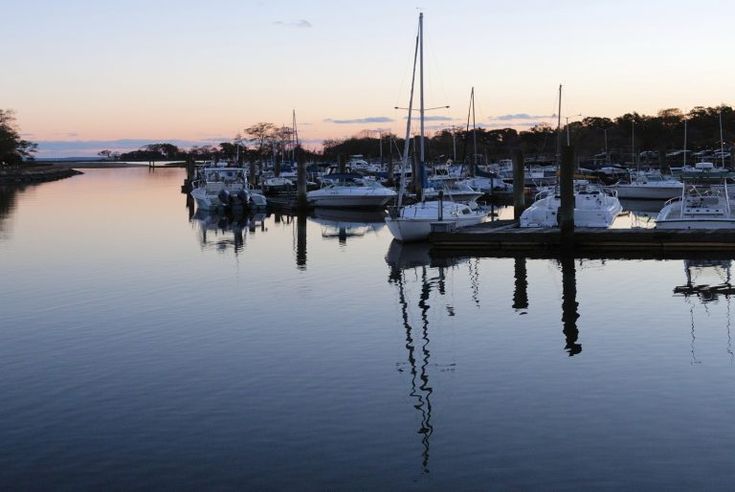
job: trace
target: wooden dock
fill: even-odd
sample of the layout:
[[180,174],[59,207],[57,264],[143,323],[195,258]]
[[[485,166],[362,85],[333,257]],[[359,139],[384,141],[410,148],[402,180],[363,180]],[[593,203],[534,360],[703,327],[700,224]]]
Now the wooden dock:
[[548,229],[520,228],[512,221],[496,221],[455,231],[433,232],[429,239],[432,246],[432,256],[452,256],[464,254],[509,257],[521,255],[532,257],[552,257],[562,255],[570,255],[578,257],[629,258],[691,258],[695,257],[720,258],[735,258],[735,230],[668,230],[636,228],[632,229],[608,229],[576,228],[570,238],[566,241],[558,228]]

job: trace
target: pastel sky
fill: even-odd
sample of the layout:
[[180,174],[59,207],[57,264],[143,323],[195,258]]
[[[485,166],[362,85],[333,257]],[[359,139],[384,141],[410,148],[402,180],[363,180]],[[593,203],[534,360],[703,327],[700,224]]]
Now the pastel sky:
[[426,106],[450,105],[451,109],[431,112],[430,129],[464,122],[471,86],[476,87],[477,121],[488,127],[527,127],[555,113],[557,86],[564,83],[563,115],[615,116],[630,111],[653,113],[663,108],[731,103],[735,94],[735,62],[730,55],[735,37],[735,2],[724,0],[559,0],[555,1],[423,0],[419,3],[391,1],[192,0],[3,0],[3,41],[0,52],[5,68],[0,75],[0,108],[14,109],[25,137],[41,143],[41,155],[81,155],[106,148],[129,148],[153,141],[175,141],[185,146],[206,141],[230,140],[241,129],[259,121],[288,124],[295,108],[302,137],[311,148],[326,138],[349,136],[363,129],[403,131],[405,112],[392,108],[407,104],[419,5],[425,14]]

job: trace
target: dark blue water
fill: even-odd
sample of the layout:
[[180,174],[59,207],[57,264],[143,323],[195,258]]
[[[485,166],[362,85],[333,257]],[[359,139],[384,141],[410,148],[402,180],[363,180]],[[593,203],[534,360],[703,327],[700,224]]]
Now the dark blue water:
[[269,215],[243,219],[193,215],[179,189],[184,174],[176,169],[90,170],[84,176],[0,193],[0,481],[3,489],[420,489],[509,489],[731,488],[735,474],[735,370],[730,325],[731,299],[727,292],[686,288],[688,269],[692,287],[727,283],[730,262],[465,258],[431,261],[426,248],[397,246],[376,216],[323,214],[315,218]]

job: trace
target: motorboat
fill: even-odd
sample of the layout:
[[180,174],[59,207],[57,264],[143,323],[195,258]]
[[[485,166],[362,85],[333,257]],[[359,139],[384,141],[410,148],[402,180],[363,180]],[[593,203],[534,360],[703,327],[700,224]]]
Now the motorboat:
[[[581,180],[575,181],[574,198],[575,203],[574,210],[574,224],[579,227],[602,228],[609,228],[615,219],[623,210],[614,190],[606,190],[595,184]],[[557,188],[547,188],[537,193],[535,202],[523,212],[520,218],[520,227],[527,228],[543,228],[558,227],[558,213],[561,203],[561,198]]]
[[683,188],[683,182],[670,176],[666,176],[657,171],[643,171],[631,175],[630,182],[626,183],[620,182],[610,187],[618,192],[617,194],[620,199],[640,199],[665,200],[679,196]]
[[396,192],[373,180],[356,178],[350,178],[326,183],[322,188],[307,193],[307,202],[314,207],[362,208],[380,208],[385,206],[396,197]]
[[467,181],[448,176],[446,177],[434,177],[428,181],[428,187],[424,188],[424,198],[427,200],[437,200],[441,191],[444,195],[454,201],[459,202],[474,202],[483,195],[483,192],[477,190],[471,187]]
[[433,223],[452,223],[455,228],[461,228],[476,225],[485,221],[487,217],[487,212],[477,207],[474,208],[468,204],[449,201],[441,201],[432,200],[417,203],[400,208],[395,216],[386,217],[385,221],[391,233],[397,240],[405,242],[426,240],[431,232]]
[[719,184],[698,181],[696,182],[686,182],[681,196],[668,201],[656,217],[656,229],[735,229],[735,220],[726,182]]
[[242,206],[249,206],[251,202],[251,195],[246,180],[246,172],[245,168],[227,167],[217,167],[208,166],[197,168],[195,177],[192,181],[192,189],[191,194],[200,209],[214,209],[219,207]]

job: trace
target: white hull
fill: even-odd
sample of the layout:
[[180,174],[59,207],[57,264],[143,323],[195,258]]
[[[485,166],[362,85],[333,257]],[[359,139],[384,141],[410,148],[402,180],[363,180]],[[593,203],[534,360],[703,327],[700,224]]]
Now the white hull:
[[619,198],[626,199],[639,199],[662,200],[667,200],[678,196],[682,194],[683,185],[662,187],[627,185],[624,184],[615,186]]
[[316,207],[349,208],[373,208],[384,207],[395,197],[392,195],[352,195],[326,194],[314,195],[310,192],[307,199],[308,203]]
[[724,229],[735,229],[735,218],[731,219],[685,219],[659,220],[656,221],[656,229],[672,230],[675,229],[692,229],[701,230]]
[[386,217],[385,221],[391,233],[397,240],[405,242],[426,240],[431,232],[433,222],[453,223],[455,228],[461,228],[481,224],[486,218],[487,214],[478,210],[473,210],[470,206],[453,202],[443,202],[443,217],[439,220],[439,202],[428,201],[402,208],[399,217]]
[[[617,198],[605,195],[603,199],[598,200],[595,196],[575,195],[574,223],[576,227],[601,228],[609,228],[615,219],[622,211],[622,206]],[[560,201],[557,197],[548,196],[537,201],[524,211],[520,219],[520,227],[527,228],[546,228],[558,226],[558,212]]]

